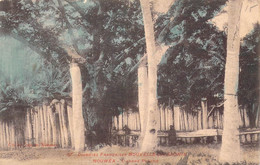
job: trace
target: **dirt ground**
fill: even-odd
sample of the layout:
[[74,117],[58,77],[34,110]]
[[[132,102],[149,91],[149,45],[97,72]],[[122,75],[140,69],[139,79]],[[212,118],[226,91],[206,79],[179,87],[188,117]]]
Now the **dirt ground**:
[[[67,149],[34,148],[30,148],[18,150],[10,151],[0,151],[0,165],[90,165],[94,164],[98,165],[109,164],[113,165],[116,164],[125,164],[129,165],[142,164],[161,164],[165,165],[186,164],[219,164],[219,162],[217,161],[220,149],[220,144],[211,144],[205,145],[199,144],[201,145],[182,145],[171,147],[160,147],[158,151],[154,153],[138,153],[138,150],[136,148],[113,146],[112,147],[108,146],[102,148],[97,151],[86,151],[82,153],[77,153]],[[243,160],[242,164],[260,164],[260,149],[259,145],[242,145]]]

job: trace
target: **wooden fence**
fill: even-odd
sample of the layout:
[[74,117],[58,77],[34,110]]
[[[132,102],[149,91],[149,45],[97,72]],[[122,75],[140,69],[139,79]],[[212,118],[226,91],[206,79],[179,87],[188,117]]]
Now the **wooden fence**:
[[[177,138],[182,143],[193,143],[194,141],[198,141],[204,143],[211,141],[218,142],[222,134],[223,124],[223,111],[220,107],[223,105],[212,106],[214,107],[208,107],[206,100],[202,98],[201,107],[195,110],[189,111],[184,110],[178,105],[171,107],[159,106],[160,118],[160,129],[158,132],[158,136],[159,144],[164,145],[168,145],[168,132],[172,124],[175,127]],[[140,134],[141,130],[140,116],[138,112],[124,111],[120,115],[112,117],[112,127],[116,136],[116,140],[115,144],[134,146],[139,145],[137,140]],[[259,141],[260,137],[259,120],[258,115],[256,116],[255,121],[256,128],[249,128],[250,126],[248,111],[248,109],[240,108],[239,110],[240,118],[239,122],[240,128],[240,137],[241,143],[245,143],[250,142]],[[131,131],[127,134],[123,128],[127,126]]]
[[0,121],[0,149],[15,149],[25,147],[48,147],[55,148],[53,147],[67,148],[71,148],[74,146],[73,137],[72,108],[69,106],[67,106],[64,100],[59,101],[55,100],[49,105],[37,106],[31,109],[26,109],[26,117],[18,117],[12,121]]
[[[23,147],[47,147],[72,148],[74,147],[73,134],[72,110],[71,106],[67,105],[64,100],[55,100],[49,105],[44,105],[25,110],[25,116],[21,116],[17,115],[12,121],[0,121],[0,149],[15,149]],[[160,116],[160,130],[158,135],[160,140],[166,143],[167,139],[167,133],[171,125],[174,125],[177,132],[177,137],[181,137],[186,140],[192,137],[198,137],[217,136],[222,134],[221,130],[223,126],[223,113],[217,108],[208,107],[206,101],[203,99],[201,108],[191,111],[186,111],[177,106],[169,107],[159,106]],[[123,111],[119,116],[113,116],[112,119],[112,131],[116,131],[117,137],[111,139],[111,141],[117,139],[117,141],[125,141],[124,144],[132,142],[137,141],[139,135],[141,130],[140,117],[138,112]],[[247,130],[241,133],[241,142],[260,138],[260,130]],[[240,127],[246,128],[249,127],[249,119],[246,109],[240,109],[239,111],[241,119],[240,122]],[[131,131],[131,136],[124,136],[126,135],[124,131],[126,125]],[[258,116],[255,121],[258,127],[260,125]],[[192,141],[191,139],[187,141]]]
[[[171,125],[173,125],[176,131],[195,131],[203,129],[223,129],[223,115],[222,111],[218,108],[208,110],[207,106],[202,107],[192,111],[187,111],[182,109],[178,106],[171,107],[167,107],[159,106],[160,118],[160,131],[168,131]],[[122,130],[123,127],[126,126],[131,130],[141,130],[140,118],[138,112],[129,112],[125,111],[118,116],[112,116],[112,127],[114,127],[118,130]],[[239,109],[240,117],[240,128],[249,128],[249,119],[247,109]],[[258,123],[258,119],[254,122]],[[205,103],[201,104],[204,105]]]

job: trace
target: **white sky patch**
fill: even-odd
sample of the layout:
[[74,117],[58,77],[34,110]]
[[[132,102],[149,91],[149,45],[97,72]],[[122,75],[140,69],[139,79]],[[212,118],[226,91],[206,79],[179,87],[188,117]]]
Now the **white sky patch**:
[[[260,23],[259,16],[259,12],[260,14],[259,7],[257,1],[258,0],[244,0],[241,12],[240,29],[240,37],[242,38],[252,30],[254,26],[257,22],[258,20]],[[225,11],[214,18],[212,20],[220,30],[224,30],[224,27],[227,26],[228,18],[228,12],[227,14],[228,7],[228,3],[227,6],[222,10]]]
[[161,13],[166,13],[174,2],[176,0],[150,0],[150,2],[153,2],[154,6],[153,6],[155,11]]

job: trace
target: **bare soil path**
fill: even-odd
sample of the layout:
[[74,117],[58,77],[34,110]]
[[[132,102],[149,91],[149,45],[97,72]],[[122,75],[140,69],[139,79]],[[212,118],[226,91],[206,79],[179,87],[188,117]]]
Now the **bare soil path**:
[[[100,149],[97,151],[86,151],[82,153],[76,153],[71,150],[65,149],[36,148],[28,148],[19,150],[9,151],[0,151],[0,165],[90,165],[94,164],[98,165],[111,164],[111,165],[118,164],[126,164],[130,165],[141,164],[161,164],[168,165],[181,163],[182,164],[219,164],[217,160],[219,155],[220,148],[221,144],[213,144],[203,145],[182,145],[171,147],[160,147],[158,151],[154,153],[138,153],[138,150],[136,148],[113,146],[112,147],[108,146]],[[242,164],[260,164],[260,149],[259,145],[249,145],[242,145],[242,154],[244,161]]]

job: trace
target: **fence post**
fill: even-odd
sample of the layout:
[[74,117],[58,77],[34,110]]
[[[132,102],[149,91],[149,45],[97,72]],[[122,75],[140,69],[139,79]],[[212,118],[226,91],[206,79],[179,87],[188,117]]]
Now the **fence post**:
[[174,124],[175,130],[180,130],[180,119],[179,121],[180,117],[180,109],[179,105],[175,105],[177,106],[174,106]]
[[207,99],[206,98],[202,98],[201,100],[202,114],[202,120],[203,124],[202,125],[203,127],[201,128],[206,129],[208,128],[207,111]]
[[202,129],[202,111],[200,107],[199,107],[197,115],[197,120],[198,122],[197,121],[198,130]]

